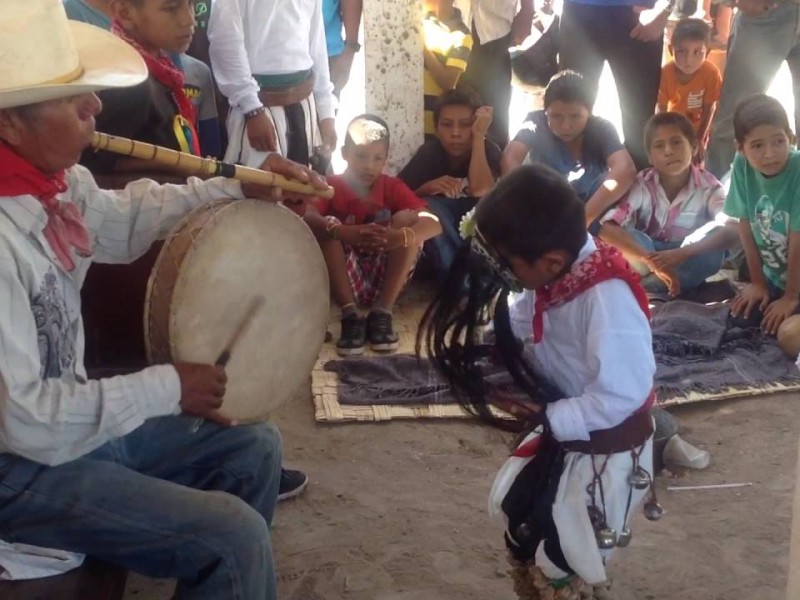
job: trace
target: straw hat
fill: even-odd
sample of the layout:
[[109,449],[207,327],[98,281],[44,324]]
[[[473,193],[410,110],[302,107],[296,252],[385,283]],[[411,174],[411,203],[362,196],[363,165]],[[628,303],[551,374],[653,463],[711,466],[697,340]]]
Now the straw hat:
[[110,88],[136,85],[147,77],[147,68],[138,52],[126,43],[107,31],[87,24],[68,20],[61,0],[0,0],[0,109],[31,104]]

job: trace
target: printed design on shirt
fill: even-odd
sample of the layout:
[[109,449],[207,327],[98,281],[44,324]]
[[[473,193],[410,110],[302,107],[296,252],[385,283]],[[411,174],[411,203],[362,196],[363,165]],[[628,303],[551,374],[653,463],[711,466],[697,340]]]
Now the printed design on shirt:
[[184,86],[184,91],[186,95],[190,100],[195,107],[195,108],[199,108],[202,102],[203,98],[203,90],[198,86],[191,84],[186,83]]
[[197,28],[204,31],[207,30],[210,9],[210,0],[196,0],[195,5],[195,17]]
[[785,278],[785,268],[788,259],[789,223],[789,215],[787,211],[776,210],[769,196],[763,195],[757,202],[754,209],[754,217],[752,221],[752,227],[759,235],[763,241],[763,245],[759,248],[762,261],[765,267],[782,274],[781,279]]
[[70,331],[70,324],[64,299],[58,281],[58,277],[54,271],[50,270],[45,275],[39,291],[31,300],[31,309],[35,319],[40,357],[40,375],[42,379],[53,378],[59,378],[63,373],[71,371],[75,361],[75,340]]
[[701,110],[703,107],[703,103],[705,91],[704,89],[700,89],[702,90],[693,91],[688,94],[687,101],[687,110]]

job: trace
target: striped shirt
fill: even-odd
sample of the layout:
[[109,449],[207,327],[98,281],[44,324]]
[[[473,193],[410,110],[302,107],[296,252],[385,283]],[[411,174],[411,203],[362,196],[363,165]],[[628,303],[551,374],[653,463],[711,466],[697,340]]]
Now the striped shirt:
[[631,227],[643,232],[654,239],[662,241],[681,241],[688,235],[716,218],[722,211],[725,200],[725,193],[721,184],[711,173],[692,165],[688,183],[678,194],[674,200],[670,201],[660,183],[657,171],[652,167],[641,172],[625,198],[621,202],[602,217],[601,222],[613,221],[622,227]]
[[220,178],[203,181],[192,177],[185,186],[160,185],[148,180],[135,181],[120,191],[100,190],[87,169],[76,165],[67,171],[68,190],[57,197],[63,202],[74,202],[82,213],[92,241],[93,255],[88,257],[73,256],[77,267],[71,272],[64,271],[43,234],[47,218],[41,203],[31,195],[0,199],[0,390],[0,453],[11,453],[40,463],[55,465],[79,458],[112,439],[131,433],[149,418],[179,413],[180,383],[176,370],[170,365],[153,366],[137,373],[89,382],[83,363],[84,331],[80,308],[80,290],[91,262],[125,264],[144,254],[155,240],[163,238],[178,221],[191,210],[214,199],[227,197],[242,198],[240,183]]
[[[428,14],[423,22],[424,46],[433,53],[441,64],[447,67],[453,67],[463,73],[466,69],[473,42],[472,38],[462,21],[460,13],[456,10],[452,17],[445,22],[440,20],[434,14]],[[423,86],[424,91],[425,131],[426,137],[436,134],[433,119],[433,111],[439,96],[445,91],[437,83],[430,72],[425,68]]]

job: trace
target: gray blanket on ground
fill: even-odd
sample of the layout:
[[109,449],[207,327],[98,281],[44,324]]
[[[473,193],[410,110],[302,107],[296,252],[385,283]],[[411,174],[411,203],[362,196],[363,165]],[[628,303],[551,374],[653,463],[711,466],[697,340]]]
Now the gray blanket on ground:
[[[683,301],[672,301],[657,308],[652,319],[653,345],[657,366],[655,381],[658,397],[662,400],[691,392],[716,393],[730,387],[754,387],[775,383],[787,384],[800,382],[800,371],[780,350],[774,340],[755,330],[728,329],[727,324],[728,305],[707,306]],[[325,370],[337,372],[338,378],[338,399],[341,404],[360,405],[448,404],[456,402],[449,385],[433,368],[428,360],[418,360],[414,355],[399,355],[363,357],[331,361],[325,364]],[[510,377],[503,369],[489,369],[487,379],[491,385],[508,391],[512,384]]]

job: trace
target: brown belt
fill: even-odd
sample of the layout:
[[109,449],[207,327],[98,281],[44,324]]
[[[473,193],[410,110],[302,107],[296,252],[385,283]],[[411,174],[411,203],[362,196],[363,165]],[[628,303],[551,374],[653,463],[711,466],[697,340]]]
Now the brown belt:
[[625,452],[642,445],[654,432],[652,418],[649,410],[644,410],[633,415],[616,427],[591,432],[589,441],[582,440],[563,442],[562,445],[566,450],[588,454],[597,454],[601,455]]
[[263,105],[268,106],[286,106],[301,102],[307,98],[313,92],[314,82],[313,75],[310,75],[307,79],[299,83],[285,88],[275,89],[271,89],[261,88],[258,95]]

